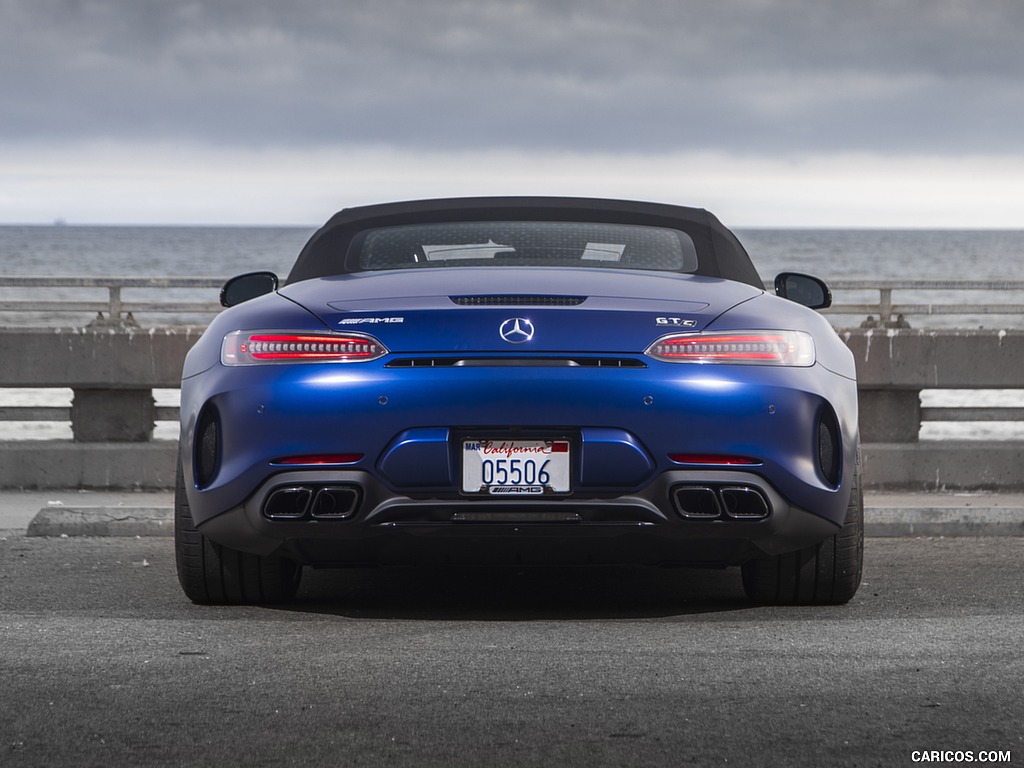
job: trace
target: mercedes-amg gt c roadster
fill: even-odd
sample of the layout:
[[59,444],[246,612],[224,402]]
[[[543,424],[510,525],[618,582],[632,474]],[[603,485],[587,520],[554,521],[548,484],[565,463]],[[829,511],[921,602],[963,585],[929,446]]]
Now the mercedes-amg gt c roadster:
[[737,238],[707,211],[663,204],[571,198],[469,198],[391,203],[342,210],[311,237],[282,285],[271,272],[248,273],[225,283],[220,312],[187,357],[181,388],[181,445],[175,521],[177,571],[186,596],[199,603],[273,603],[294,598],[303,568],[408,564],[631,564],[742,567],[743,586],[752,601],[781,604],[843,604],[855,594],[861,579],[863,528],[854,358],[828,322],[816,310],[832,300],[823,281],[796,272],[779,275],[771,296]]

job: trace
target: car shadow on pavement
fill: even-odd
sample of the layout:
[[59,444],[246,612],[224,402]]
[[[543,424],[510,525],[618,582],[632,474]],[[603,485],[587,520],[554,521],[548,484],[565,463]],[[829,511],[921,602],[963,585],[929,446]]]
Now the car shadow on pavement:
[[606,566],[582,567],[408,567],[325,570],[306,569],[296,600],[281,609],[299,612],[376,619],[512,621],[550,619],[636,619],[738,611],[754,607],[743,594],[739,570]]

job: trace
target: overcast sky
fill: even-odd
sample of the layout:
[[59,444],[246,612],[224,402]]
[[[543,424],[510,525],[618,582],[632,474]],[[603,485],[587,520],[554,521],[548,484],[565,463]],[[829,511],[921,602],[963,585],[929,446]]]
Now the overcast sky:
[[393,199],[472,194],[562,194],[640,198],[708,207],[735,226],[927,226],[1024,228],[1024,1],[1015,0],[601,0],[580,3],[555,0],[223,0],[168,2],[148,0],[0,0],[0,222],[143,223],[319,223],[339,207]]

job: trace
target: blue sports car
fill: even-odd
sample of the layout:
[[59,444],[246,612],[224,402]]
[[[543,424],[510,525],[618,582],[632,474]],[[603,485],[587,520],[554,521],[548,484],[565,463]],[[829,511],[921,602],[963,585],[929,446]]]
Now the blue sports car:
[[634,564],[742,567],[744,589],[756,603],[833,604],[848,602],[860,584],[863,544],[855,367],[852,354],[817,310],[832,300],[821,280],[792,272],[779,275],[771,296],[737,238],[706,210],[651,203],[571,198],[468,198],[384,204],[341,210],[310,238],[283,284],[271,272],[248,273],[226,282],[220,300],[229,308],[216,317],[185,361],[181,390],[181,444],[175,520],[176,564],[185,595],[197,603],[272,603],[294,598],[303,568],[404,564]]

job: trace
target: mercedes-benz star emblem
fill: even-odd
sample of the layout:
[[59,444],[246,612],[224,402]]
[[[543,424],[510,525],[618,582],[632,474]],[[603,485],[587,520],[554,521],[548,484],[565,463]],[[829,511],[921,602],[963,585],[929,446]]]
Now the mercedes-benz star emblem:
[[505,320],[500,327],[499,332],[502,338],[509,343],[516,344],[524,343],[530,341],[534,335],[534,327],[532,322],[528,319],[516,317]]

